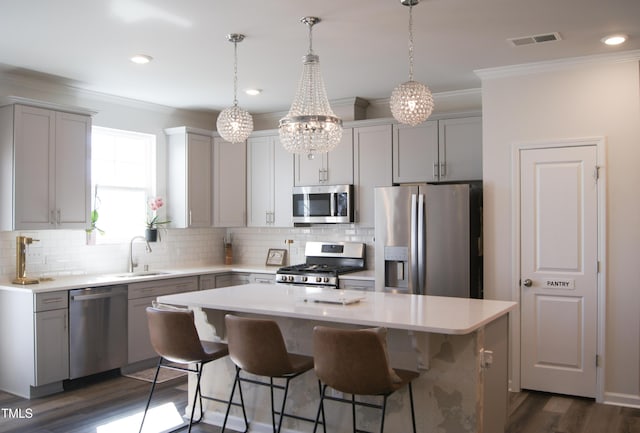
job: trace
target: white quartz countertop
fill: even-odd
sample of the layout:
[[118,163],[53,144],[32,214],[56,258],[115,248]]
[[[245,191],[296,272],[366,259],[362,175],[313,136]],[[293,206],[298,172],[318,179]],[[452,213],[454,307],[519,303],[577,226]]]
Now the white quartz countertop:
[[0,279],[0,290],[28,291],[34,293],[43,293],[52,291],[123,284],[128,284],[137,282],[157,280],[191,276],[232,272],[255,273],[264,273],[275,274],[278,268],[261,265],[213,265],[209,266],[200,266],[169,269],[150,269],[150,273],[159,272],[154,275],[129,275],[125,272],[94,275],[79,275],[56,277],[52,279],[44,279],[37,284],[25,285],[16,285],[11,283],[12,278]]
[[[368,292],[281,285],[250,284],[208,290],[161,296],[159,302],[185,306],[235,312],[249,313],[369,326],[383,326],[389,328],[446,334],[466,334],[471,333],[516,308],[516,302],[400,294],[376,292]],[[342,298],[363,297],[359,302],[348,305],[314,302],[312,299],[328,295],[336,300]]]

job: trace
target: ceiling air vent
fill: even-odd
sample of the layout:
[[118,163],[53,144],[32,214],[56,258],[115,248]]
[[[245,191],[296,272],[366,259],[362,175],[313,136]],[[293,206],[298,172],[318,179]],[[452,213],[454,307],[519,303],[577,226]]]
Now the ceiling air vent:
[[511,38],[507,40],[515,47],[520,46],[540,43],[556,41],[562,40],[560,34],[556,32],[552,33],[536,35],[515,38]]

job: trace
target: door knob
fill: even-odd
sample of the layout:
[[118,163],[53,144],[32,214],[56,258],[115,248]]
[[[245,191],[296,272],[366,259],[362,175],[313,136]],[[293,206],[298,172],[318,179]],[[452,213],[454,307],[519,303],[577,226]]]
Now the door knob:
[[532,280],[530,279],[525,279],[523,282],[523,286],[527,287],[531,287],[532,285]]

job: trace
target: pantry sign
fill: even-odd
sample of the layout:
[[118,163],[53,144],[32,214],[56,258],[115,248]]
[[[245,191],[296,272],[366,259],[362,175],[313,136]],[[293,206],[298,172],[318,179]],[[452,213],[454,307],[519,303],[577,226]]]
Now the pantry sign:
[[545,279],[543,285],[544,288],[551,289],[566,289],[571,290],[575,289],[575,279]]

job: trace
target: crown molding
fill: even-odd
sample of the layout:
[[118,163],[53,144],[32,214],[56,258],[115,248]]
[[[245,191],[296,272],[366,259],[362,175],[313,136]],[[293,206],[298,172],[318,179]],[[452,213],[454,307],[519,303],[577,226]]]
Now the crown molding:
[[633,50],[623,52],[602,54],[589,56],[567,58],[563,59],[548,61],[499,67],[474,70],[474,73],[482,80],[501,78],[524,75],[564,70],[591,64],[621,63],[640,60],[640,50]]

